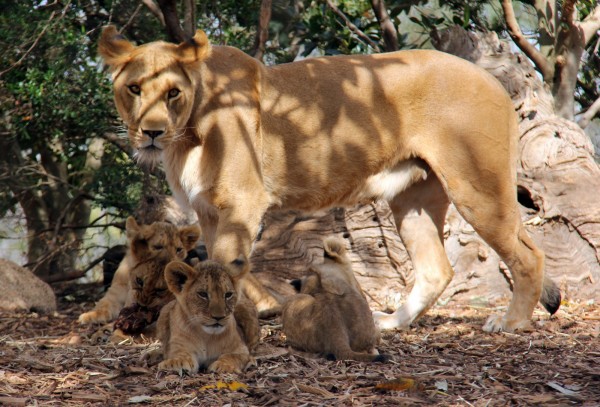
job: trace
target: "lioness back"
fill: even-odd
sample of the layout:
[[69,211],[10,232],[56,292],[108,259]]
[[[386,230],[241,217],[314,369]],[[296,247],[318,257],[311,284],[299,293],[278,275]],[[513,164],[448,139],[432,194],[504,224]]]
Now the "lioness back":
[[[251,303],[245,302],[238,304],[238,296],[230,274],[229,268],[212,261],[198,263],[194,268],[182,262],[170,262],[165,270],[165,276],[169,289],[175,295],[175,300],[168,304],[160,314],[157,327],[158,335],[163,347],[163,360],[159,365],[160,370],[184,370],[194,374],[201,367],[217,372],[242,372],[252,360],[249,348],[254,346],[259,333],[258,319],[256,310]],[[240,327],[235,315],[236,307],[241,304],[243,308],[239,315],[246,319],[243,323],[252,325],[254,333],[249,335],[249,328]]]

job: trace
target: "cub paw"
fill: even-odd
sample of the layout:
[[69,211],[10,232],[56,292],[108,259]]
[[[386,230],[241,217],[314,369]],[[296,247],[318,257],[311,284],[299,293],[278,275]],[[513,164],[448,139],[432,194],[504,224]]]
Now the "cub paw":
[[196,373],[198,370],[198,365],[193,361],[191,357],[184,358],[170,359],[164,360],[158,364],[158,370],[167,371],[175,371],[180,373],[180,374],[184,371],[190,374]]
[[255,305],[257,309],[259,318],[264,319],[272,317],[281,314],[282,307],[279,303],[275,298],[270,296],[262,299]]
[[148,366],[153,366],[159,364],[163,359],[163,353],[161,349],[153,349],[141,355],[141,361],[145,362]]
[[99,310],[93,310],[88,312],[84,313],[79,316],[78,321],[80,324],[84,324],[103,323],[109,322],[110,316],[107,311]]
[[254,360],[255,359],[248,355],[222,355],[221,357],[211,364],[208,368],[208,372],[223,373],[241,373],[245,369],[247,365],[253,363]]
[[505,316],[503,317],[499,315],[491,315],[487,320],[483,327],[483,331],[490,333],[495,333],[503,331],[503,332],[528,331],[532,330],[531,321],[527,320],[508,320]]

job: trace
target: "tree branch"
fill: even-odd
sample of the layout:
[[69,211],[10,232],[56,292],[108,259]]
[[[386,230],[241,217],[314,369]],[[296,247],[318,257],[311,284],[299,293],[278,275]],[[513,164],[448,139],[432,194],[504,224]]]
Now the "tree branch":
[[[42,30],[28,50],[23,54],[20,59],[8,68],[0,72],[0,77],[14,69],[22,64],[23,62],[38,44],[41,39],[50,26],[52,21],[56,15],[56,11],[53,11],[50,16],[47,22]],[[62,19],[65,15],[72,1],[68,1],[64,7],[58,20]]]
[[386,51],[389,52],[398,50],[398,39],[397,32],[396,28],[391,20],[387,11],[387,8],[384,0],[371,0],[372,8],[377,19],[381,27],[382,32]]
[[587,45],[592,39],[598,30],[600,30],[600,4],[580,23],[580,27],[582,31],[584,44]]
[[587,127],[593,118],[597,115],[600,110],[600,97],[594,101],[594,102],[577,120],[577,124],[582,128]]
[[552,81],[554,71],[552,66],[543,54],[536,49],[524,36],[517,22],[511,0],[502,0],[502,6],[509,34],[515,43],[532,61],[536,67],[542,74],[545,81],[549,83]]
[[186,34],[182,28],[180,24],[179,19],[177,13],[177,9],[176,0],[157,0],[159,6],[161,10],[164,17],[165,25],[167,33],[169,40],[173,42],[178,43],[184,42],[187,38]]
[[165,20],[164,16],[162,12],[156,3],[152,0],[142,0],[142,3],[148,8],[150,12],[158,18],[162,26],[165,26]]
[[272,10],[272,0],[262,0],[261,3],[259,20],[254,49],[253,55],[256,60],[262,61],[265,51],[265,44],[268,38],[268,29],[271,18]]
[[330,0],[326,0],[328,7],[345,22],[349,29],[370,46],[377,52],[381,52],[381,50],[377,44],[373,41],[363,32],[355,25],[354,25],[342,11],[338,9],[336,5]]

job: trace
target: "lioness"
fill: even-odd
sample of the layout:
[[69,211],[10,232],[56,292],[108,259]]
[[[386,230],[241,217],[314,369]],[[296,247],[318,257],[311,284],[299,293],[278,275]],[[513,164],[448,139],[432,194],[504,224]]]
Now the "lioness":
[[126,231],[128,242],[128,247],[125,257],[121,262],[110,287],[103,298],[95,305],[94,309],[79,316],[79,322],[84,324],[91,323],[103,323],[115,319],[124,306],[129,306],[137,304],[146,309],[153,309],[157,311],[164,305],[172,299],[164,280],[164,268],[171,261],[185,259],[189,250],[194,248],[196,243],[200,237],[200,228],[196,225],[183,226],[179,227],[167,222],[158,221],[148,225],[139,225],[133,217],[129,217],[126,222]]
[[184,370],[192,374],[197,372],[200,367],[206,367],[208,371],[221,372],[241,372],[254,360],[249,351],[258,343],[259,331],[258,316],[253,303],[247,300],[238,302],[238,296],[231,276],[240,273],[239,267],[232,265],[228,268],[215,261],[207,261],[199,263],[193,268],[182,262],[175,261],[168,264],[165,270],[165,277],[170,291],[174,294],[176,299],[165,306],[161,312],[157,324],[157,335],[162,344],[164,360],[158,366],[159,370]]
[[324,263],[310,268],[313,273],[302,279],[299,288],[300,294],[291,297],[283,306],[282,315],[283,330],[287,340],[293,347],[312,352],[317,352],[339,359],[351,359],[359,361],[385,361],[388,357],[378,354],[376,347],[380,338],[365,296],[353,273],[350,262],[346,255],[345,242],[335,237],[324,240]]
[[[462,59],[436,51],[418,50],[371,55],[354,55],[318,58],[267,67],[235,48],[210,45],[204,32],[199,30],[193,38],[178,45],[158,41],[135,47],[110,26],[103,30],[98,51],[112,71],[116,106],[126,125],[139,162],[152,165],[161,160],[174,195],[197,211],[210,257],[228,264],[241,253],[249,254],[262,217],[269,208],[293,208],[308,211],[386,198],[392,209],[399,232],[412,261],[416,276],[415,284],[405,303],[392,314],[376,313],[376,321],[381,328],[406,327],[429,309],[452,279],[453,271],[445,253],[442,236],[445,216],[450,200],[481,237],[499,254],[512,272],[514,296],[504,317],[491,316],[483,328],[488,331],[512,331],[528,326],[538,299],[553,314],[560,305],[560,294],[555,284],[544,277],[544,255],[527,234],[521,223],[516,192],[518,122],[510,99],[498,81],[482,69]],[[263,290],[259,310],[273,305]]]

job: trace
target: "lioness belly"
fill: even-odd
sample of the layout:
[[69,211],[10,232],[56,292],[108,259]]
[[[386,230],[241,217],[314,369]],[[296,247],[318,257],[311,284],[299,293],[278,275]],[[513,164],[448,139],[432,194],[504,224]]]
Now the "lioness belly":
[[369,202],[380,199],[390,200],[414,184],[427,179],[430,168],[425,162],[419,159],[411,159],[402,161],[391,168],[387,168],[377,173],[361,178],[355,178],[346,182],[342,180],[345,176],[341,174],[331,174],[329,178],[331,182],[326,185],[315,185],[311,183],[289,187],[282,196],[273,198],[278,203],[274,205],[285,209],[296,209],[306,211],[311,211],[339,206],[346,206]]

